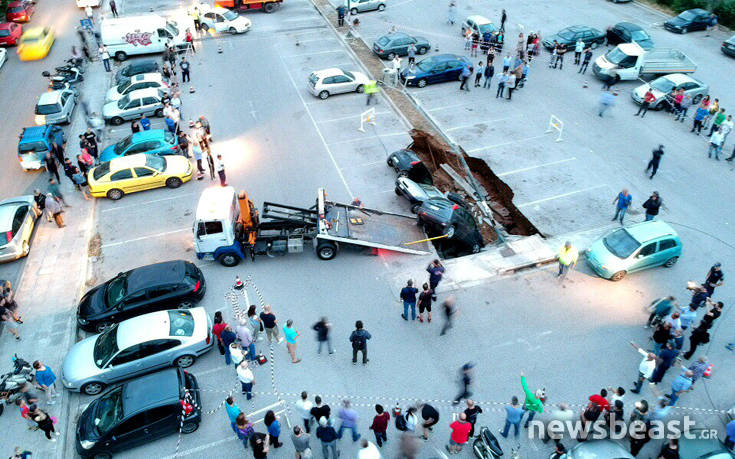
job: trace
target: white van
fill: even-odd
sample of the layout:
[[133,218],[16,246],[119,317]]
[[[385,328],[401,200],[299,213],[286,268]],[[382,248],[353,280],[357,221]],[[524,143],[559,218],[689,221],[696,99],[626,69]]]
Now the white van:
[[186,47],[185,32],[174,22],[154,14],[131,16],[115,18],[106,18],[101,22],[100,31],[102,43],[107,47],[109,54],[119,61],[125,60],[128,56],[164,52],[166,42],[172,47],[181,49]]

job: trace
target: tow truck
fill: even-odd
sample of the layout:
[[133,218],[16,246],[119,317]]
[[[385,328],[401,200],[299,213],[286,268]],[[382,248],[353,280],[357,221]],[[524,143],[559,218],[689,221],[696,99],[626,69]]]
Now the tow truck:
[[280,6],[283,0],[215,0],[215,6],[221,7],[237,11],[243,11],[261,9],[267,13],[272,13]]
[[232,186],[207,188],[201,194],[197,208],[193,230],[194,244],[197,258],[203,260],[215,260],[228,267],[235,266],[248,257],[254,262],[256,255],[281,256],[286,254],[303,252],[305,243],[311,242],[318,257],[324,261],[336,257],[341,245],[353,246],[427,256],[432,253],[430,244],[415,217],[365,208],[361,205],[336,203],[328,200],[326,191],[322,188],[318,189],[315,206],[304,208],[264,201],[261,214],[245,191],[237,193]]

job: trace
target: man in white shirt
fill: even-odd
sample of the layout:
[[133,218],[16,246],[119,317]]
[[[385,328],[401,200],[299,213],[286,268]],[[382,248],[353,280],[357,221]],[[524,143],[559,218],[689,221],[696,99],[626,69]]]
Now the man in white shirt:
[[301,398],[295,404],[295,409],[299,415],[300,415],[304,422],[306,433],[310,433],[311,416],[310,412],[313,406],[312,402],[308,400],[308,395],[306,391],[301,392]]
[[358,452],[358,459],[381,459],[381,455],[380,452],[375,444],[365,439],[361,440],[361,448]]
[[653,352],[648,352],[641,348],[635,343],[631,341],[630,343],[643,357],[639,365],[639,372],[638,379],[634,383],[634,388],[630,391],[634,393],[639,393],[644,380],[650,378],[656,366],[657,362],[656,356]]
[[255,383],[255,379],[253,373],[249,368],[247,360],[243,359],[239,366],[237,368],[237,372],[238,378],[241,384],[242,394],[246,395],[247,400],[253,399],[252,390],[253,384]]

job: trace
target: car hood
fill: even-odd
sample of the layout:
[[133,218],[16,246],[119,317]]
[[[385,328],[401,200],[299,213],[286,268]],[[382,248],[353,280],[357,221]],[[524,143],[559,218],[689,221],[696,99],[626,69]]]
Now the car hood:
[[611,271],[616,271],[617,268],[623,261],[609,251],[603,242],[602,238],[600,238],[591,245],[587,253],[587,258],[591,261],[596,263]]
[[186,175],[191,168],[191,162],[186,157],[178,155],[167,155],[165,157],[167,164],[166,170],[164,172],[165,175],[173,176],[177,176]]
[[107,147],[103,150],[102,151],[99,158],[101,162],[110,161],[110,160],[118,157],[118,156],[115,152],[115,144],[112,144]]
[[666,21],[665,22],[666,24],[677,27],[681,27],[687,25],[688,25],[689,21],[683,19],[677,16],[673,18]]
[[114,102],[109,102],[104,104],[102,112],[104,118],[109,118],[116,115],[120,113],[120,110],[119,110],[117,105],[118,101],[112,101]]
[[75,344],[70,348],[63,362],[62,369],[63,381],[73,384],[77,388],[86,380],[99,374],[103,371],[94,364],[94,348],[98,335],[94,335]]
[[123,96],[117,90],[117,86],[114,86],[108,90],[105,97],[106,102],[115,101],[120,100]]
[[99,314],[110,309],[106,303],[104,296],[105,296],[105,283],[92,289],[85,294],[80,301],[78,311],[80,317],[85,318]]

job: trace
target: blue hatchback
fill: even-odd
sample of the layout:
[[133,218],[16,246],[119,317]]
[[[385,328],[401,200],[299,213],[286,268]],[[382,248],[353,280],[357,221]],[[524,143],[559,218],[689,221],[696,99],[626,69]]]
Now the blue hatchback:
[[586,253],[587,262],[601,277],[614,281],[620,281],[628,273],[659,266],[672,267],[678,260],[682,251],[682,244],[676,231],[664,221],[647,221],[614,230],[593,243]]
[[120,157],[142,153],[146,154],[169,155],[180,154],[177,140],[171,132],[161,129],[151,129],[153,130],[144,131],[133,134],[116,143],[105,148],[100,155],[100,161],[105,162]]
[[442,54],[426,58],[418,62],[415,66],[404,69],[401,73],[401,79],[409,86],[413,86],[424,87],[429,84],[447,81],[459,81],[462,71],[465,66],[469,66],[471,71],[473,68],[471,62],[465,57],[453,54]]

